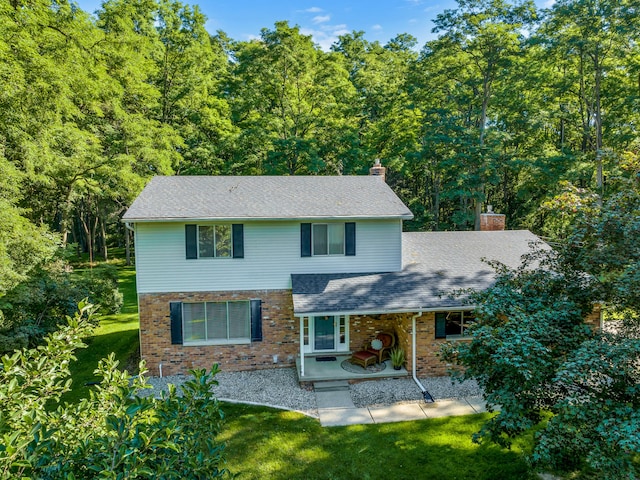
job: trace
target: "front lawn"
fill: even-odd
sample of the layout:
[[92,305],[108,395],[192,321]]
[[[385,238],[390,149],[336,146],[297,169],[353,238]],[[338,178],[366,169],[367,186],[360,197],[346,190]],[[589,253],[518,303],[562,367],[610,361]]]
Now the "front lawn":
[[226,421],[219,439],[227,443],[226,454],[229,470],[233,473],[241,472],[241,479],[377,479],[382,478],[405,479],[447,479],[502,480],[535,478],[528,471],[523,452],[530,444],[530,438],[515,443],[510,451],[490,445],[476,445],[471,442],[471,435],[480,429],[490,414],[424,420],[408,422],[324,428],[315,420],[296,413],[260,407],[223,403],[222,408],[226,415]]

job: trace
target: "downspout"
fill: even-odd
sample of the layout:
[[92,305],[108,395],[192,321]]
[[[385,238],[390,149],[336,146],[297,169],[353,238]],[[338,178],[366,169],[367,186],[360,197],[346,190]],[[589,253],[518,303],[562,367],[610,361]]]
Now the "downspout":
[[304,322],[304,318],[305,317],[301,316],[299,317],[300,321],[300,377],[304,377]]
[[422,393],[424,401],[427,403],[434,403],[434,399],[422,384],[417,377],[416,370],[416,356],[417,358],[416,349],[416,318],[420,317],[424,314],[421,310],[420,312],[412,316],[412,376],[414,381],[420,389]]

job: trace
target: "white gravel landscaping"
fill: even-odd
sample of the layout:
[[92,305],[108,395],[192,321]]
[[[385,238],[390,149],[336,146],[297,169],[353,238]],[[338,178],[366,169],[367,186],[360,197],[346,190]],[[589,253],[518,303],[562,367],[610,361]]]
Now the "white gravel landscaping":
[[[311,389],[300,388],[295,368],[277,368],[264,370],[237,372],[222,372],[215,376],[220,385],[213,388],[218,399],[229,401],[258,404],[298,411],[317,418],[317,408],[315,392]],[[395,403],[422,402],[422,394],[416,384],[410,379],[386,379],[359,382],[350,386],[352,400],[356,407],[390,405]],[[482,395],[482,391],[474,381],[467,381],[463,383],[453,382],[449,377],[421,378],[420,380],[435,400],[465,397],[477,397]],[[148,394],[158,395],[170,383],[178,386],[188,377],[182,376],[168,376],[163,378],[150,377],[149,382],[154,388]]]

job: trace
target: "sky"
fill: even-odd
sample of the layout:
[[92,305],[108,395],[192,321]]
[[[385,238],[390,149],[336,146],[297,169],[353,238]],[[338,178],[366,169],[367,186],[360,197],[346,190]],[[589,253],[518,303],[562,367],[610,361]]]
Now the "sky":
[[[433,25],[432,20],[446,9],[456,8],[457,2],[453,0],[260,0],[181,0],[185,3],[197,4],[208,19],[206,27],[211,34],[221,30],[234,40],[248,40],[259,37],[262,28],[273,29],[275,21],[288,20],[291,26],[298,25],[303,34],[312,35],[313,41],[326,51],[341,35],[355,31],[364,31],[366,40],[377,41],[383,44],[401,33],[408,33],[417,38],[419,47],[429,40],[434,39],[437,35],[432,33]],[[100,7],[101,0],[76,0],[82,9],[92,13]],[[536,4],[540,7],[550,6],[554,0],[536,0]]]

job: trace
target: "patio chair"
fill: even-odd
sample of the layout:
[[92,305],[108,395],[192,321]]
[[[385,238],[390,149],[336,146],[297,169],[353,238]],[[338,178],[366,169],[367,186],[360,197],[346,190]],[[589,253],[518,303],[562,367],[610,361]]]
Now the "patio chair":
[[[353,353],[350,362],[356,364],[358,364],[365,368],[370,364],[375,363],[380,363],[390,356],[390,351],[395,345],[395,334],[381,332],[376,337],[365,349]],[[373,348],[377,346],[380,348]]]
[[[367,350],[369,352],[376,355],[377,359],[377,363],[382,363],[383,360],[390,358],[390,354],[391,350],[395,345],[396,341],[394,333],[380,332],[372,342],[370,346]],[[374,347],[381,346],[378,348]]]

